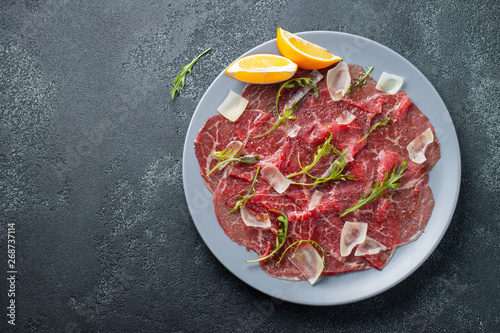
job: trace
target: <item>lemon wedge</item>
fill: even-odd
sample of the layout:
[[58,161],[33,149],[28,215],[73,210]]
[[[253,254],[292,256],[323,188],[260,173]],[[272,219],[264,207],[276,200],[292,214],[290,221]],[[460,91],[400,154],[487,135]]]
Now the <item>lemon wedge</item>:
[[261,84],[267,84],[281,82],[290,79],[295,73],[298,67],[294,62],[282,56],[273,54],[253,54],[239,59],[232,63],[225,71],[227,75],[235,79],[246,83]]
[[342,60],[342,58],[334,55],[324,48],[303,39],[291,33],[280,28],[277,29],[277,45],[280,52],[283,56],[291,60],[298,65],[299,68],[310,70],[326,68],[327,67]]

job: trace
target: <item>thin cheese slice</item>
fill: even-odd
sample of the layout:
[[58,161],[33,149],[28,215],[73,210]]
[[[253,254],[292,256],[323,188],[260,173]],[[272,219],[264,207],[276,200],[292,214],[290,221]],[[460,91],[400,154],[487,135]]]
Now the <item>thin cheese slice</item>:
[[240,151],[243,145],[241,141],[235,140],[236,141],[231,141],[226,147],[226,152],[230,150],[233,152],[229,157],[230,158],[231,158],[237,155]]
[[334,168],[334,162],[333,162],[328,169],[326,169],[324,173],[320,176],[323,178],[326,178],[331,176],[333,171],[332,170],[333,166]]
[[355,246],[364,242],[366,237],[368,224],[365,222],[345,222],[341,233],[340,246],[340,250],[341,256],[345,257],[351,254],[352,250]]
[[219,113],[229,120],[235,122],[241,115],[245,109],[248,103],[248,100],[242,97],[238,94],[230,90],[226,98],[222,103],[217,109]]
[[336,122],[340,125],[345,125],[350,124],[355,118],[356,120],[356,116],[350,112],[346,110],[344,111],[343,111],[341,115],[336,118]]
[[388,249],[383,244],[367,236],[366,235],[365,241],[357,247],[357,248],[354,255],[356,256],[369,255],[373,255],[379,253],[379,252]]
[[351,83],[351,78],[348,65],[344,62],[339,62],[334,68],[330,69],[327,73],[327,87],[330,94],[332,100],[337,101],[341,99],[345,94],[349,87]]
[[322,197],[322,193],[319,191],[315,190],[309,202],[308,206],[308,210],[312,210],[317,207],[320,202]]
[[282,194],[288,188],[291,183],[291,180],[287,179],[280,171],[277,167],[272,164],[267,164],[260,170],[261,177],[272,187],[279,193]]
[[297,267],[300,271],[313,286],[316,283],[322,272],[324,268],[324,265],[322,259],[313,245],[309,242],[305,241],[300,243],[297,247],[290,259],[293,265]]
[[430,127],[423,132],[423,133],[416,137],[413,141],[408,144],[406,148],[409,154],[410,159],[414,162],[420,164],[426,161],[425,152],[428,145],[434,141],[434,136],[432,131]]
[[383,72],[375,88],[378,90],[392,95],[399,91],[403,83],[403,78],[399,76],[396,75]]
[[350,163],[350,162],[354,161],[354,159],[351,154],[350,151],[345,155],[344,159],[346,163]]
[[270,228],[271,226],[271,222],[268,214],[262,215],[258,215],[254,214],[251,210],[247,209],[245,205],[241,205],[240,210],[241,216],[245,225],[252,227],[266,228]]
[[301,128],[302,127],[296,124],[294,124],[294,126],[288,131],[287,135],[292,138],[296,137]]

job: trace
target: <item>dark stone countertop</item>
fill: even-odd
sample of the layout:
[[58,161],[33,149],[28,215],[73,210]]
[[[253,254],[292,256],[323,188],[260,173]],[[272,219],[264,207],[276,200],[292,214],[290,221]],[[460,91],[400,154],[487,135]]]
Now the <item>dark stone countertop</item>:
[[[499,204],[500,124],[498,71],[500,6],[498,1],[261,1],[133,1],[3,0],[0,5],[0,238],[3,277],[7,277],[7,225],[14,223],[16,240],[16,327],[7,324],[9,284],[5,282],[0,292],[0,331],[39,332],[217,332],[221,331],[420,332],[500,332]],[[313,307],[278,301],[246,285],[228,271],[206,247],[192,222],[184,196],[181,171],[184,139],[192,115],[202,95],[218,74],[240,54],[274,37],[278,25],[292,32],[319,30],[342,31],[366,37],[393,49],[414,64],[433,84],[449,110],[459,137],[462,160],[462,182],[457,208],[448,231],[434,253],[415,273],[393,288],[370,299],[343,306]],[[172,80],[183,65],[209,46],[213,50],[197,63],[177,99],[170,99]]]

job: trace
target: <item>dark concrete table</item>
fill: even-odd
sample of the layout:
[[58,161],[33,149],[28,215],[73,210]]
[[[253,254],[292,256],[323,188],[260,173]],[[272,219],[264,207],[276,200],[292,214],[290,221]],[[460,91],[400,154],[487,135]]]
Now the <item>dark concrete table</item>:
[[[2,276],[8,278],[8,227],[15,231],[15,296],[8,296],[11,285],[5,281],[0,293],[0,332],[15,328],[7,323],[10,300],[15,299],[15,327],[19,332],[130,332],[168,331],[179,332],[257,331],[402,332],[500,332],[499,194],[500,133],[498,1],[271,1],[135,1],[3,0],[0,5],[0,250]],[[251,48],[274,37],[278,25],[292,32],[319,30],[341,31],[367,37],[391,48],[412,62],[434,85],[447,106],[457,130],[462,153],[462,183],[457,209],[447,234],[429,260],[404,282],[376,297],[350,305],[330,307],[309,307],[277,301],[244,284],[223,267],[205,246],[190,217],[184,197],[181,172],[184,137],[194,109],[210,83],[236,57]],[[196,65],[180,95],[173,102],[170,97],[171,82],[180,68],[208,46],[213,50]]]

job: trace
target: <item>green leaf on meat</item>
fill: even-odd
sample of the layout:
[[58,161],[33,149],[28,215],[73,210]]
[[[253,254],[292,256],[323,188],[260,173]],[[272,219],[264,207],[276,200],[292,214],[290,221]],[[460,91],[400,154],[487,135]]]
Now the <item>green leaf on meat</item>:
[[255,260],[247,260],[247,262],[257,262],[265,260],[271,257],[278,252],[278,251],[284,244],[286,240],[288,228],[288,218],[285,212],[274,210],[270,210],[281,214],[282,214],[282,216],[278,216],[277,218],[280,223],[280,227],[277,232],[276,241],[276,246],[274,250],[266,256]]
[[235,205],[231,211],[231,213],[235,212],[237,210],[249,200],[255,193],[255,189],[254,187],[257,181],[257,177],[259,173],[260,169],[260,166],[258,166],[250,187],[247,192],[241,199],[237,201]]
[[384,177],[381,183],[377,182],[373,185],[372,192],[369,196],[365,198],[363,194],[358,202],[353,206],[342,213],[339,217],[342,217],[358,209],[364,205],[372,202],[376,198],[383,195],[386,190],[395,189],[401,186],[401,183],[397,183],[395,182],[402,178],[407,167],[406,161],[404,160],[399,167],[396,164],[394,167],[391,176],[387,180],[389,171],[386,172]]
[[301,99],[297,101],[293,101],[291,106],[285,108],[283,115],[279,112],[279,98],[281,97],[281,93],[284,88],[293,88],[297,85],[301,87],[305,87],[305,86],[314,88],[314,94],[315,100],[318,96],[318,89],[316,83],[310,78],[296,78],[287,81],[282,85],[278,91],[275,103],[276,111],[278,119],[273,125],[271,129],[261,134],[254,137],[254,139],[261,138],[273,132],[287,120],[290,119],[296,119],[296,117],[292,115],[298,108],[298,104],[300,104],[306,95]]

